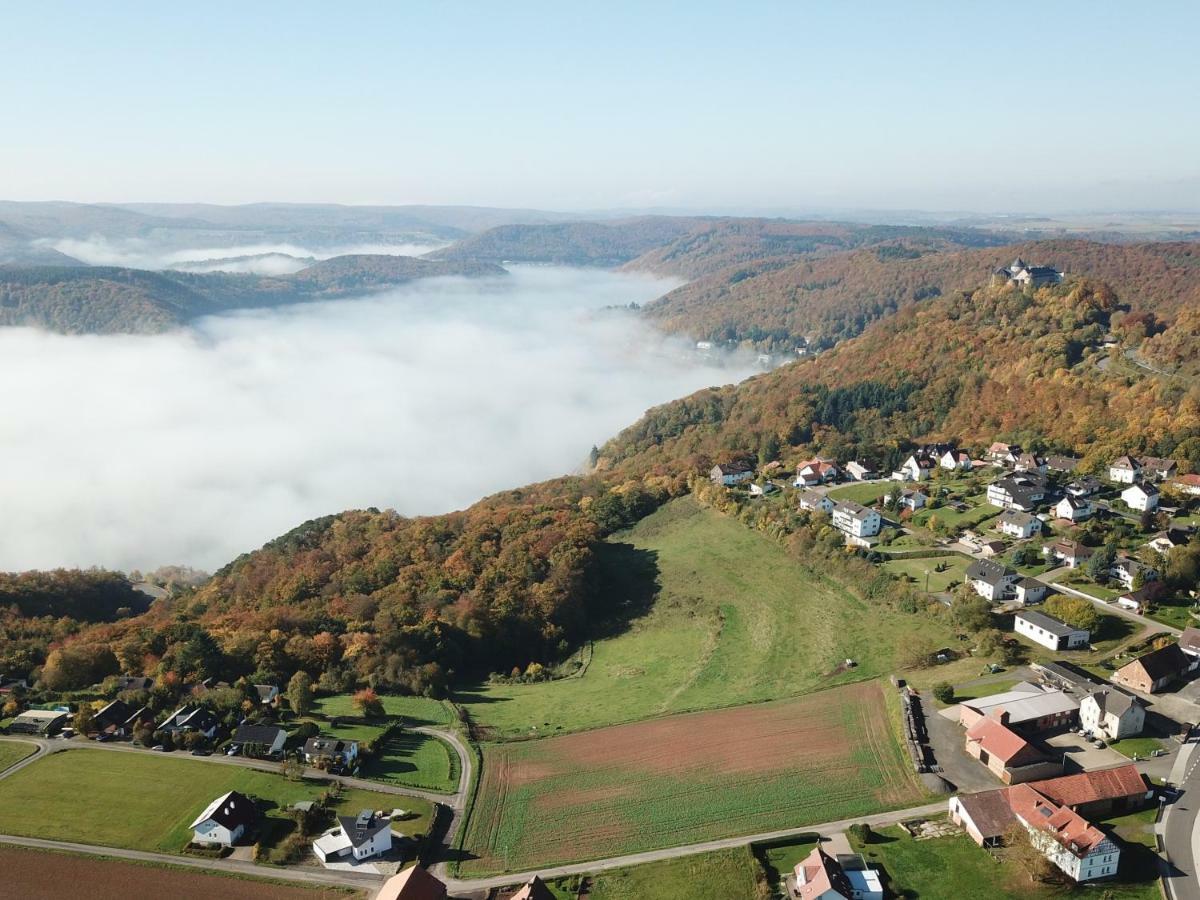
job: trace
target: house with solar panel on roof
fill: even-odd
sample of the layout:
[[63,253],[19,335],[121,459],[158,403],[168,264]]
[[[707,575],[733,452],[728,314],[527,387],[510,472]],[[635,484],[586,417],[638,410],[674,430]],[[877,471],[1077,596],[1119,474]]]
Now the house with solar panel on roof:
[[391,820],[384,816],[378,816],[370,810],[363,810],[356,816],[339,816],[336,826],[325,833],[313,843],[313,851],[323,864],[361,862],[388,852],[392,846]]

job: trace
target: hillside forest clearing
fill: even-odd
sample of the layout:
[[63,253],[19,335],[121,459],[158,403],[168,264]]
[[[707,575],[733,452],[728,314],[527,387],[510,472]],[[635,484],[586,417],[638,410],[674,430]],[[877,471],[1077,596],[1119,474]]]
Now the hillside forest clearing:
[[897,741],[885,685],[874,681],[833,688],[791,700],[674,716],[540,740],[484,745],[481,783],[465,836],[463,873],[470,875],[572,862],[843,818],[921,802],[926,796]]
[[334,888],[310,888],[236,876],[203,873],[194,870],[145,865],[124,861],[6,846],[0,848],[0,869],[3,873],[6,895],[31,900],[57,900],[63,896],[78,895],[85,884],[88,900],[129,900],[134,897],[158,897],[162,898],[208,896],[231,900],[351,900],[365,896],[361,892]]
[[[232,789],[265,802],[270,807],[267,816],[274,833],[292,826],[285,809],[296,801],[317,799],[328,787],[325,783],[307,780],[294,783],[277,774],[236,766],[153,754],[92,749],[74,749],[51,754],[0,781],[0,833],[23,835],[99,845],[162,852],[179,852],[191,837],[190,823],[211,801]],[[344,791],[337,807],[341,815],[365,809],[403,808],[417,815],[402,824],[406,834],[423,834],[429,829],[432,811],[430,804],[417,798],[352,789]]]
[[897,647],[903,637],[919,630],[947,644],[953,637],[948,629],[923,617],[907,616],[855,597],[837,583],[801,566],[777,542],[687,496],[673,501],[602,546],[600,585],[624,617],[612,624],[609,636],[596,640],[584,674],[534,684],[489,684],[455,694],[483,735],[500,739],[569,732],[674,713],[780,698],[891,673]]

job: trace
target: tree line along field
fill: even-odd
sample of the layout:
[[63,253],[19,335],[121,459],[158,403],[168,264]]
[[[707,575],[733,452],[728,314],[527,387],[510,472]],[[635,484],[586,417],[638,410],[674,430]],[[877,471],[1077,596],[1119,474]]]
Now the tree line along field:
[[[92,749],[72,749],[51,754],[0,781],[0,833],[47,838],[116,847],[178,853],[191,837],[190,823],[215,798],[233,789],[275,805],[267,815],[282,817],[288,806],[301,800],[316,800],[328,786],[316,781],[292,782],[276,774],[234,765],[133,752]],[[338,811],[345,815],[364,809],[403,808],[416,815],[400,826],[407,834],[424,834],[431,825],[432,806],[422,799],[348,788],[338,803]]]
[[[668,714],[786,697],[834,685],[875,677],[892,671],[896,644],[906,634],[919,629],[949,642],[951,635],[927,620],[907,617],[858,599],[837,584],[799,565],[774,541],[687,497],[668,503],[628,531],[616,535],[602,548],[599,584],[623,614],[612,626],[610,636],[596,640],[584,675],[533,684],[486,684],[455,693],[485,737],[500,739],[563,733]],[[858,665],[847,670],[841,665],[848,657]]]
[[884,686],[873,681],[838,687],[790,700],[673,716],[545,739],[484,745],[481,781],[465,835],[463,873],[471,875],[579,861],[844,818],[922,801],[926,795],[899,747]]
[[366,895],[347,889],[285,885],[265,880],[201,872],[195,870],[145,865],[124,861],[7,846],[0,848],[0,864],[6,896],[19,897],[23,900],[58,900],[65,896],[85,896],[92,900],[129,900],[136,897],[219,897],[223,900],[356,900]]

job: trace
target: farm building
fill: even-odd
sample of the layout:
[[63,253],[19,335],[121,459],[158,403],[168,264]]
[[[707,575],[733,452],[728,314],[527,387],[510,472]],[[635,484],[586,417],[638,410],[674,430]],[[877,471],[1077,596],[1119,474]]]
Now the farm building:
[[9,726],[9,732],[36,735],[54,735],[61,729],[67,718],[68,713],[52,710],[28,710],[18,715]]
[[374,900],[445,900],[448,891],[441,881],[419,865],[414,865],[387,880]]
[[232,791],[217,798],[191,823],[194,844],[229,847],[237,843],[255,823],[258,818],[258,810],[252,800],[238,792]]
[[1055,761],[1009,727],[1007,713],[999,710],[995,717],[981,718],[969,727],[966,733],[965,748],[966,752],[986,767],[1004,784],[1014,784],[1047,778],[1061,773],[1061,764]]
[[1200,663],[1200,658],[1194,657],[1180,649],[1179,644],[1170,644],[1164,647],[1146,654],[1118,669],[1111,678],[1112,682],[1145,693],[1155,693],[1163,690],[1184,675],[1195,670]]
[[1014,631],[1042,646],[1054,651],[1075,649],[1088,646],[1090,633],[1085,629],[1074,628],[1058,619],[1040,612],[1024,610],[1014,615]]
[[1001,710],[1007,715],[1007,725],[1013,730],[1033,735],[1070,725],[1075,719],[1080,705],[1062,690],[1038,686],[1027,682],[1020,682],[1008,691],[960,703],[958,709],[960,724],[968,728],[981,719],[997,715]]

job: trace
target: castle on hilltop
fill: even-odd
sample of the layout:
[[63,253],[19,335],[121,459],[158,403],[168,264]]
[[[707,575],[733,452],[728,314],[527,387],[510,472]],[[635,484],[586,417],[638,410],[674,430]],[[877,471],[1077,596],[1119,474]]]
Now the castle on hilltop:
[[1029,266],[1019,256],[1010,266],[996,268],[992,275],[992,284],[1018,284],[1023,288],[1034,289],[1045,285],[1060,283],[1063,279],[1063,274],[1051,266]]

